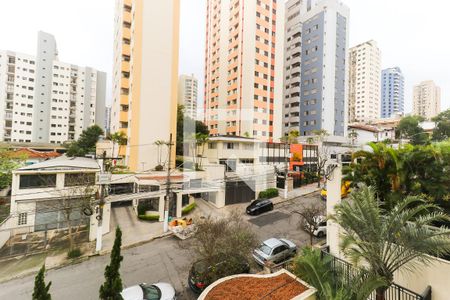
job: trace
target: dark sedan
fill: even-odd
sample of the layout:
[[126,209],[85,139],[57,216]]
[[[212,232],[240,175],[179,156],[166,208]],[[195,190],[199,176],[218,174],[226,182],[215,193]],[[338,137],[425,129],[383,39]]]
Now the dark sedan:
[[274,206],[271,200],[267,199],[258,199],[254,201],[246,208],[246,213],[250,215],[259,215],[259,214],[273,210]]

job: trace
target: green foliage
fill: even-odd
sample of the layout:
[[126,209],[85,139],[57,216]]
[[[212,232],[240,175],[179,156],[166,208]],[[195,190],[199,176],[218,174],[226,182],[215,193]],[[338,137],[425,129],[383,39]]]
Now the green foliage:
[[[197,120],[193,120],[193,119],[185,115],[184,109],[184,105],[178,105],[177,110],[177,125],[176,154],[182,156],[185,142],[184,138],[185,138],[184,126],[186,125],[189,128],[185,130],[191,129],[193,131],[195,128],[195,132],[200,134],[209,135],[209,131],[207,126],[202,122]],[[186,135],[188,136],[194,133],[194,132],[187,132]]]
[[97,125],[93,125],[82,132],[78,140],[69,144],[67,152],[67,156],[72,157],[76,156],[77,157],[82,157],[87,154],[95,152],[96,144],[100,136],[104,134],[103,130]]
[[432,140],[436,141],[443,141],[449,139],[450,139],[450,109],[448,109],[432,119],[435,123],[436,121],[436,126],[433,132]]
[[397,128],[396,132],[397,138],[404,138],[409,139],[411,144],[416,145],[423,145],[427,143],[429,139],[428,134],[424,131],[422,127],[419,126],[419,123],[425,120],[422,116],[408,116],[402,118]]
[[76,258],[81,256],[81,254],[82,254],[80,249],[79,248],[75,248],[75,249],[70,250],[67,255],[68,258],[71,259]]
[[277,188],[270,188],[263,191],[262,190],[259,194],[259,198],[268,199],[277,197],[279,195],[278,190]]
[[147,221],[159,221],[160,215],[158,214],[153,214],[147,215],[143,214],[139,214],[138,217],[140,220]]
[[18,168],[22,159],[17,159],[12,157],[12,152],[8,150],[4,149],[0,149],[0,190],[10,186],[12,182],[12,171]]
[[185,215],[190,213],[190,212],[196,208],[196,204],[197,203],[193,202],[182,209],[182,215]]
[[122,233],[118,226],[115,233],[115,239],[113,247],[110,258],[111,258],[110,264],[105,268],[105,281],[100,288],[99,293],[99,298],[102,300],[121,300],[123,299],[120,293],[123,288],[122,282],[119,271],[120,269],[120,265],[123,259],[121,255]]
[[49,292],[50,286],[51,286],[51,282],[49,282],[46,286],[45,281],[45,265],[43,265],[39,271],[35,278],[35,281],[34,288],[32,296],[32,300],[51,300],[51,296]]
[[434,228],[429,226],[443,220],[449,220],[448,216],[435,205],[427,202],[416,196],[409,196],[401,199],[389,210],[384,209],[376,196],[373,188],[362,186],[359,190],[353,191],[350,195],[350,201],[344,201],[335,207],[336,214],[330,217],[341,226],[344,234],[342,239],[341,248],[346,257],[356,266],[363,265],[369,273],[380,277],[390,285],[393,281],[395,272],[401,268],[402,271],[416,271],[420,267],[429,263],[432,259],[430,255],[439,257],[450,253],[450,231],[446,227]]
[[116,143],[121,146],[126,145],[128,140],[127,136],[124,132],[120,131],[114,133],[110,136],[111,142],[112,140],[115,144]]

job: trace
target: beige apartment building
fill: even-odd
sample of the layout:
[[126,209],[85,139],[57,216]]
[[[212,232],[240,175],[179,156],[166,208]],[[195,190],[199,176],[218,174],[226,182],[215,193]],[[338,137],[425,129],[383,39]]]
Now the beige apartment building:
[[381,83],[381,54],[376,42],[372,40],[358,45],[350,49],[349,62],[350,66],[349,71],[349,122],[369,122],[379,118],[381,109],[380,103]]
[[[176,138],[176,115],[178,70],[179,30],[179,13],[180,5],[179,0],[149,1],[142,0],[116,0],[114,56],[113,83],[113,99],[111,117],[111,133],[122,131],[128,135],[128,146],[123,148],[121,155],[125,157],[125,162],[131,171],[140,171],[152,169],[157,165],[158,149],[154,143],[158,140],[168,141],[171,132],[173,136],[173,142]],[[172,156],[174,163],[175,153],[175,147],[173,147]]]
[[228,135],[252,137],[266,141],[278,140],[281,136],[281,118],[274,117],[281,115],[283,80],[283,44],[284,22],[284,4],[273,0],[207,0],[207,7],[205,77],[204,119],[212,136],[223,135]]
[[440,113],[441,109],[441,93],[440,88],[431,79],[430,81],[424,81],[414,86],[413,95],[413,114],[421,116],[427,119],[431,119]]

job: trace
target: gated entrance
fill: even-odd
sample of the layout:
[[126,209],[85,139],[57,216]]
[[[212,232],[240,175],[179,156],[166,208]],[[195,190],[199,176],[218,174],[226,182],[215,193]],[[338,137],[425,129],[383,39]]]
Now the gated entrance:
[[252,180],[243,181],[239,180],[239,181],[226,181],[225,200],[225,205],[235,204],[248,202],[255,199],[255,182]]

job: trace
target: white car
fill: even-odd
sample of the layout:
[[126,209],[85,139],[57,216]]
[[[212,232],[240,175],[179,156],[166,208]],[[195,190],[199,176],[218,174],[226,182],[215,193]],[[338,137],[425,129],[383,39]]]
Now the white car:
[[307,232],[311,232],[309,229],[312,229],[312,233],[315,236],[319,238],[325,237],[326,236],[327,226],[327,220],[325,216],[318,216],[314,218],[314,223],[313,229],[311,225],[307,224],[305,224],[305,227]]
[[121,293],[123,300],[176,300],[176,294],[175,290],[171,284],[167,283],[160,282],[150,285],[144,283],[126,288]]
[[253,256],[256,261],[259,265],[264,265],[268,262],[272,262],[276,264],[285,261],[291,257],[295,256],[297,250],[297,246],[292,242],[288,240],[284,239],[271,238],[264,241],[258,248],[253,251]]

